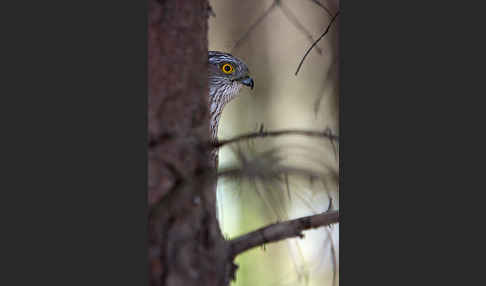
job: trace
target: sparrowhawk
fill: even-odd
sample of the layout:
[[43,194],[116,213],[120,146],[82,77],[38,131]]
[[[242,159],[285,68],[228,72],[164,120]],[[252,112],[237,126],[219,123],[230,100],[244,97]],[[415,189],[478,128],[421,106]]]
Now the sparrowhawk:
[[[252,90],[254,86],[254,80],[250,77],[248,67],[243,61],[227,53],[216,51],[209,51],[208,55],[209,71],[209,99],[210,121],[210,128],[211,140],[217,141],[217,134],[220,117],[223,109],[226,104],[238,95],[240,88],[244,85],[249,86]],[[212,156],[216,167],[218,160],[218,150],[214,150]]]

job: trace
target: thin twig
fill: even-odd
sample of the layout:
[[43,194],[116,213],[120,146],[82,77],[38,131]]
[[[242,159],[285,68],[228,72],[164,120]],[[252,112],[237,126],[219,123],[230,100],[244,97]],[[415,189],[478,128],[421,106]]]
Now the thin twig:
[[329,211],[319,214],[300,218],[283,222],[275,223],[251,232],[236,238],[229,241],[230,246],[231,256],[233,257],[249,249],[269,243],[276,242],[285,239],[295,237],[304,238],[302,231],[328,225],[339,222],[339,211]]
[[237,142],[254,138],[269,137],[273,137],[285,135],[300,135],[314,137],[319,137],[326,138],[332,141],[339,141],[339,136],[331,133],[328,128],[324,131],[317,131],[303,130],[293,129],[273,131],[263,131],[261,128],[260,131],[251,133],[243,134],[230,139],[225,140],[221,140],[217,142],[213,142],[213,147],[218,148],[225,145]]
[[[281,10],[290,22],[307,37],[311,44],[315,41],[312,36],[310,32],[303,26],[293,12],[286,6],[281,2],[280,1],[280,6]],[[316,51],[320,54],[322,54],[322,50],[318,47],[316,47]]]
[[338,11],[331,20],[328,25],[326,29],[322,35],[316,40],[306,52],[303,57],[298,66],[297,71],[296,69],[295,75],[297,75],[305,59],[309,53],[317,44],[329,31],[330,28],[332,24],[340,13],[340,11]]
[[250,32],[256,28],[264,19],[278,4],[278,2],[276,1],[272,3],[272,4],[257,20],[245,33],[235,44],[232,49],[233,52],[248,36],[249,36]]
[[329,16],[332,17],[332,14],[330,10],[328,9],[330,8],[328,8],[318,1],[316,0],[309,0],[312,2],[316,4],[320,7],[324,9]]

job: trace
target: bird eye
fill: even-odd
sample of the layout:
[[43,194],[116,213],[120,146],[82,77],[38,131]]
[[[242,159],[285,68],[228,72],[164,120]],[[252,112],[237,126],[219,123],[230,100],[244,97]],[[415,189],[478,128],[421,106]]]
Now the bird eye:
[[226,74],[231,74],[234,70],[233,66],[231,64],[227,63],[221,66],[221,70]]

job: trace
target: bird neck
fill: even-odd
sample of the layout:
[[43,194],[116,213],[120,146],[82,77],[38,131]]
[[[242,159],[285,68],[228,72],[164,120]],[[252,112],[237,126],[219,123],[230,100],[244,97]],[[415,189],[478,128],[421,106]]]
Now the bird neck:
[[211,140],[216,141],[217,141],[217,134],[218,130],[219,122],[222,112],[222,110],[220,110],[211,115],[210,122],[210,132]]
[[[241,84],[234,82],[228,85],[220,85],[213,83],[210,77],[209,99],[210,121],[210,134],[212,142],[217,142],[217,136],[219,123],[223,109],[228,102],[235,98],[241,88]],[[211,153],[212,161],[217,169],[219,158],[219,154],[218,149],[214,149]]]
[[210,122],[210,129],[211,139],[215,141],[217,140],[217,135],[219,123],[221,116],[223,110],[226,104],[230,102],[238,93],[241,87],[241,84],[234,82],[233,84],[229,85],[220,88],[210,87],[213,85],[210,85],[209,98]]

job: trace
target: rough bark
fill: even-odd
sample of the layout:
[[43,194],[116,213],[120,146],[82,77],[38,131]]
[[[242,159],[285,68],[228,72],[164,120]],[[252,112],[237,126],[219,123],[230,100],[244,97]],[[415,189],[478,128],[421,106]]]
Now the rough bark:
[[215,213],[214,176],[206,175],[211,168],[208,145],[209,137],[207,97],[207,24],[208,4],[207,0],[182,1],[178,0],[149,0],[148,45],[148,81],[149,88],[148,125],[149,133],[149,187],[148,196],[150,212],[149,217],[149,246],[150,276],[151,285],[189,286],[194,285],[227,285],[227,247],[221,235]]

